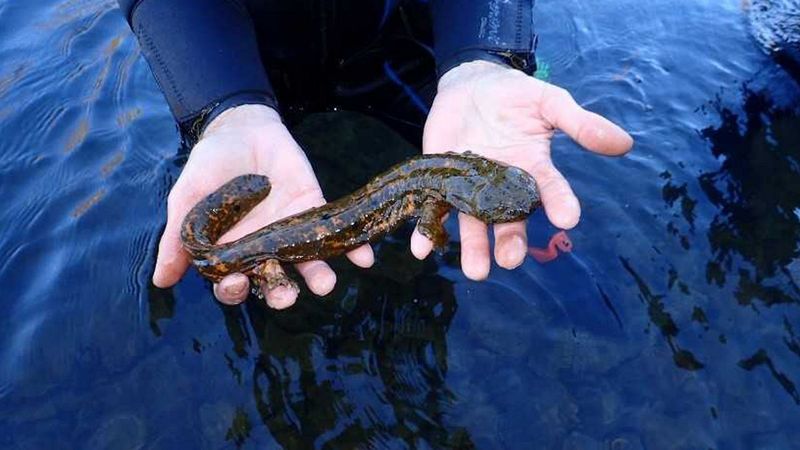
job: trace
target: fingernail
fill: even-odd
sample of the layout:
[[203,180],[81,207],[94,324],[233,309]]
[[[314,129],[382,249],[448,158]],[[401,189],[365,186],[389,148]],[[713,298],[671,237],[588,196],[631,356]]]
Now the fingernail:
[[268,306],[274,309],[284,309],[294,304],[295,301],[298,294],[297,290],[287,286],[279,286],[266,293],[266,299]]
[[517,267],[523,262],[526,255],[526,242],[521,236],[516,234],[504,237],[496,257],[498,257],[498,264],[505,269],[513,269]]
[[228,280],[228,282],[224,284],[223,289],[225,294],[233,297],[241,295],[248,287],[248,281],[244,275],[240,276],[236,275],[234,279]]
[[152,282],[156,287],[163,288],[164,286],[164,281],[160,271],[158,265],[157,265],[152,276]]
[[327,295],[332,292],[335,286],[337,277],[331,270],[330,275],[322,276],[314,280],[313,285],[313,291],[316,295],[321,296]]
[[410,245],[411,251],[413,256],[420,260],[425,259],[432,250],[432,242],[415,230],[411,237],[410,241]]
[[234,297],[238,296],[244,291],[244,287],[242,286],[238,283],[237,283],[232,286],[225,286],[223,289],[225,293],[229,296]]
[[[470,252],[464,252],[462,255],[462,270],[467,278],[476,281],[481,281],[487,278],[489,273],[490,267],[483,255]],[[489,258],[487,254],[485,258]]]

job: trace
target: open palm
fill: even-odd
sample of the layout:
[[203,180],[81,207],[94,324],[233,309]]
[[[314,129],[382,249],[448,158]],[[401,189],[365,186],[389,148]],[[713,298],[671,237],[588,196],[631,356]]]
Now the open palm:
[[[188,161],[168,197],[167,223],[161,239],[153,279],[154,284],[159,287],[169,287],[178,282],[189,266],[191,259],[180,243],[180,228],[185,215],[200,200],[234,177],[245,174],[255,173],[268,176],[273,187],[270,194],[238,223],[220,238],[220,242],[231,242],[272,222],[307,209],[325,204],[325,200],[312,168],[305,155],[283,124],[275,111],[260,105],[246,105],[226,111],[211,124],[192,151]],[[311,291],[318,295],[325,295],[333,289],[337,277],[324,261],[308,261],[295,266]],[[245,300],[248,291],[249,280],[244,274],[231,274],[214,287],[215,296],[224,303],[235,304]],[[267,304],[275,308],[285,308],[293,304],[298,294],[297,288],[280,286],[265,292]],[[368,267],[374,262],[371,247],[365,245],[346,254],[352,262],[361,267]]]
[[[562,130],[586,149],[604,155],[620,155],[630,150],[633,140],[628,134],[610,121],[579,106],[566,90],[531,77],[519,71],[488,62],[477,61],[456,67],[442,77],[424,130],[423,153],[462,152],[468,150],[486,157],[519,167],[533,175],[537,182],[548,219],[558,228],[569,229],[577,225],[580,215],[580,206],[567,181],[554,166],[550,154],[550,142],[556,129]],[[478,280],[488,277],[490,265],[488,226],[471,216],[459,214],[462,269],[467,277]],[[499,266],[510,269],[522,263],[526,254],[527,242],[525,222],[494,224],[495,246],[494,256]],[[427,256],[433,246],[429,241],[415,230],[411,243],[412,252],[419,258]]]

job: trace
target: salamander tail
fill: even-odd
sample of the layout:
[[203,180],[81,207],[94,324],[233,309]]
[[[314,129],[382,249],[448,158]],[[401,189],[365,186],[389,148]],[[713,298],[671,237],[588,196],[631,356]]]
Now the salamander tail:
[[186,216],[183,222],[181,230],[181,237],[183,245],[190,254],[195,255],[204,253],[211,249],[219,238],[239,221],[270,193],[271,185],[267,176],[249,174],[236,177],[206,197],[194,206]]

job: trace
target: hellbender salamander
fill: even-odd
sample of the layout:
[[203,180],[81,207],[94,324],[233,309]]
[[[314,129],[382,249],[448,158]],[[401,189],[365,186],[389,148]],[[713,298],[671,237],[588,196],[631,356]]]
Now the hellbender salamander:
[[486,223],[512,222],[524,219],[540,205],[540,197],[533,177],[523,170],[469,153],[446,153],[414,157],[394,166],[351,194],[319,207],[313,208],[272,223],[233,242],[216,244],[220,237],[269,194],[271,186],[267,177],[253,174],[236,177],[198,203],[187,215],[182,225],[181,238],[195,265],[204,276],[216,282],[231,273],[240,272],[249,276],[263,288],[269,289],[280,284],[294,284],[277,269],[279,262],[292,263],[325,259],[342,254],[363,244],[377,240],[409,218],[418,218],[418,229],[440,249],[445,246],[448,238],[440,220],[453,207]]

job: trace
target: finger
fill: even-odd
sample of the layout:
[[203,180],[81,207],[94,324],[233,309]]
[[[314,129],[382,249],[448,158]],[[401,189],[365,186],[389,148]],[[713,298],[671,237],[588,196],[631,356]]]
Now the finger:
[[410,248],[412,253],[417,259],[422,260],[426,258],[429,255],[433,248],[433,242],[419,232],[418,228],[415,228],[410,239]]
[[275,309],[286,309],[294,304],[299,293],[298,289],[294,286],[280,285],[264,293],[268,306]]
[[505,223],[501,223],[494,225],[495,246],[494,251],[494,256],[499,266],[508,269],[513,269],[519,266],[524,260],[527,253],[527,243],[526,224],[523,220],[522,222]]
[[363,268],[367,268],[371,267],[374,263],[374,253],[369,243],[350,251],[346,255],[349,260],[354,264],[359,267]]
[[167,288],[175,285],[186,271],[190,264],[190,260],[189,256],[183,248],[180,239],[180,225],[185,212],[178,219],[176,213],[168,214],[167,223],[164,231],[161,237],[154,271],[152,279],[153,284],[160,288]]
[[315,294],[319,296],[323,296],[329,294],[334,288],[336,281],[336,276],[334,272],[327,263],[320,261],[310,261],[294,265],[305,281],[310,290]]
[[[410,248],[412,253],[417,259],[422,260],[426,258],[430,254],[433,249],[434,245],[432,241],[420,232],[418,226],[415,227],[410,240]],[[441,217],[440,221],[443,225],[451,214],[448,212]]]
[[570,229],[577,225],[580,218],[580,205],[578,200],[564,176],[554,167],[549,159],[538,162],[531,167],[529,171],[536,181],[544,208],[549,221],[556,227],[562,229]]
[[[292,280],[288,278],[280,264],[274,260],[267,261],[257,269],[260,277],[259,286],[268,306],[275,309],[284,309],[294,304],[299,293],[299,287]],[[274,287],[269,288],[270,284]]]
[[560,129],[585,148],[594,152],[607,155],[620,155],[629,151],[634,143],[631,136],[621,128],[604,117],[586,110],[579,106],[570,94],[565,89],[530,78],[535,82],[544,83],[541,105],[541,109],[544,119],[554,127]]
[[249,280],[247,276],[241,273],[234,273],[223,278],[218,284],[214,284],[214,296],[222,303],[228,305],[236,305],[242,303],[247,297],[249,285]]
[[461,262],[462,270],[467,278],[474,280],[482,280],[488,277],[490,266],[490,260],[488,234],[488,229],[486,224],[471,216],[459,212],[459,221],[461,244]]

